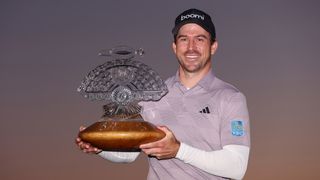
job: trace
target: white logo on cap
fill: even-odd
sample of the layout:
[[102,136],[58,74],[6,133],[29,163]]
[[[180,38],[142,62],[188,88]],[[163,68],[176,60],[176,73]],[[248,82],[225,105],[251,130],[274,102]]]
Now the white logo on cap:
[[181,17],[181,21],[185,20],[186,19],[192,18],[204,20],[204,16],[203,15],[193,14],[188,14],[184,16],[182,14]]

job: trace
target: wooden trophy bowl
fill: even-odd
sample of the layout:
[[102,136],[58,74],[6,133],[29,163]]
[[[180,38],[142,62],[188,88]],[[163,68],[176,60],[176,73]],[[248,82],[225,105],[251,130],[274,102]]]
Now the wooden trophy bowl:
[[132,120],[128,119],[124,120],[114,120],[113,121],[111,117],[104,121],[97,122],[88,127],[79,133],[79,137],[85,142],[89,143],[93,146],[103,150],[114,151],[139,151],[139,145],[147,143],[157,141],[165,137],[165,133],[149,122],[143,121],[141,115],[137,115],[142,119],[140,120]]

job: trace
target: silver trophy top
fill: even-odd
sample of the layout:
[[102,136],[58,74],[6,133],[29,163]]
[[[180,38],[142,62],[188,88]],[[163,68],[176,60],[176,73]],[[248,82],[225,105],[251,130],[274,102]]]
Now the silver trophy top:
[[106,105],[104,107],[106,115],[121,114],[132,114],[140,112],[140,107],[137,102],[144,101],[157,101],[168,92],[167,86],[165,84],[158,74],[151,68],[141,62],[134,60],[137,55],[141,57],[144,53],[142,48],[135,50],[127,46],[116,46],[115,48],[100,51],[98,56],[106,56],[109,60],[105,63],[96,67],[88,73],[85,77],[77,91],[84,95],[84,97],[90,100],[101,100],[106,101]]

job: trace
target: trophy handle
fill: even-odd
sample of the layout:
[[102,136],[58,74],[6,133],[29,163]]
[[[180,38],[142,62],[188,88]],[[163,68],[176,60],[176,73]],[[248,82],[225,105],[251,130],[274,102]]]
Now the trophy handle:
[[110,49],[104,49],[100,51],[99,50],[98,56],[106,56],[111,57],[115,59],[131,59],[137,56],[142,56],[146,53],[145,52],[142,48],[140,48],[136,50],[130,47],[124,45],[120,45]]

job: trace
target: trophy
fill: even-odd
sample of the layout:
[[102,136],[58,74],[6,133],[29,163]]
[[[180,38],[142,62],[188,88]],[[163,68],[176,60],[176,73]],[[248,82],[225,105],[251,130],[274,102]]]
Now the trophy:
[[138,151],[141,144],[152,142],[162,139],[166,134],[151,123],[144,121],[140,114],[141,110],[140,101],[156,101],[161,99],[168,91],[167,87],[158,74],[152,69],[141,62],[133,59],[144,54],[144,49],[134,49],[127,46],[116,46],[115,48],[100,51],[98,56],[107,56],[108,61],[92,70],[85,77],[77,91],[90,100],[96,100],[105,101],[105,105],[103,105],[104,113],[101,119],[97,122],[91,125],[79,133],[79,137],[84,141],[102,150],[121,151]]

